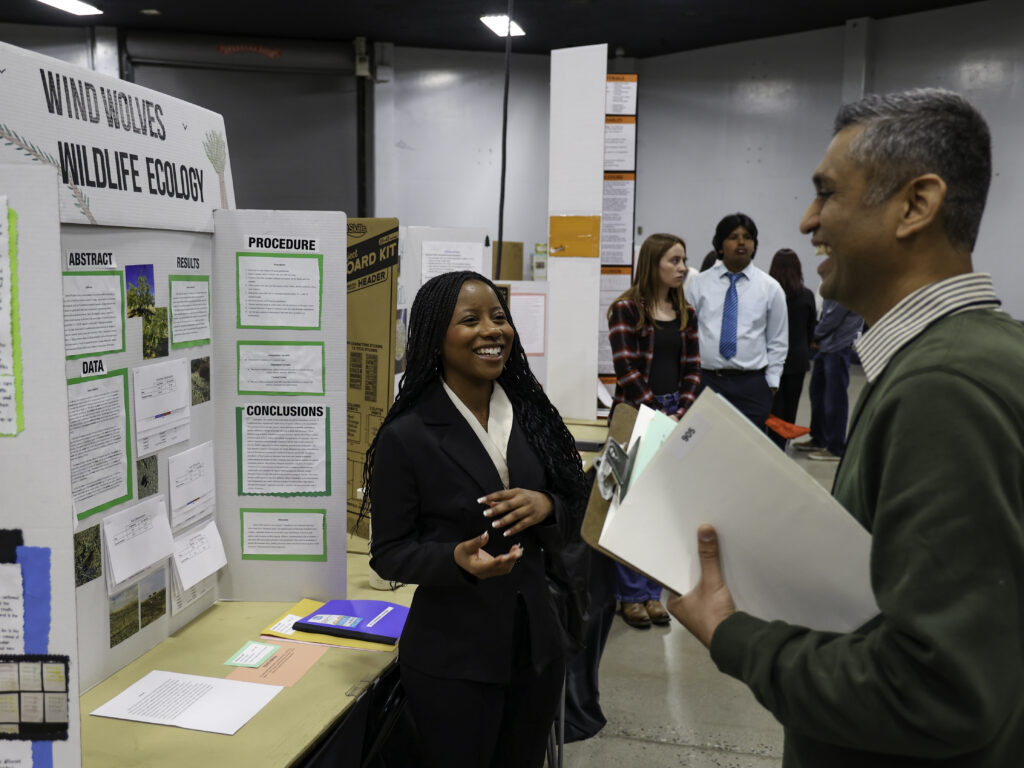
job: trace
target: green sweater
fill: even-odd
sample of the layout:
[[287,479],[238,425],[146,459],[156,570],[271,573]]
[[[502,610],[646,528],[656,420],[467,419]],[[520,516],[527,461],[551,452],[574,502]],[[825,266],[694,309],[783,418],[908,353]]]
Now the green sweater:
[[722,671],[743,681],[785,727],[785,768],[874,768],[922,766],[1008,768],[1024,765],[1024,328],[1001,311],[973,310],[938,320],[894,356],[877,381],[865,388],[856,407],[848,447],[835,481],[834,496],[872,533],[871,579],[881,614],[851,635],[822,632],[736,613],[717,627],[711,646],[712,657]]

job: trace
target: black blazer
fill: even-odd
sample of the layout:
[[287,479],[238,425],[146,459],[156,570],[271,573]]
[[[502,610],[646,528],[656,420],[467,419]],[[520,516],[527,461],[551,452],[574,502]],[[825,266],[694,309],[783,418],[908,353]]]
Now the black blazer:
[[787,375],[802,373],[809,369],[810,357],[810,346],[817,320],[817,308],[813,294],[808,288],[802,288],[799,294],[793,297],[787,296],[788,326],[789,332],[789,345],[783,373]]
[[[495,683],[509,683],[513,654],[514,622],[518,597],[522,596],[529,622],[532,664],[537,668],[563,655],[558,629],[548,594],[540,537],[554,532],[554,521],[565,512],[562,500],[548,491],[544,466],[528,443],[516,413],[506,454],[511,486],[548,492],[556,508],[546,522],[508,538],[492,527],[476,498],[503,489],[498,473],[475,433],[438,382],[409,410],[382,428],[377,439],[371,498],[371,566],[382,578],[418,585],[400,643],[401,663],[435,676]],[[524,556],[508,575],[479,581],[456,565],[453,554],[456,545],[487,530],[492,532],[485,550],[494,555],[506,552],[517,542],[524,548]]]

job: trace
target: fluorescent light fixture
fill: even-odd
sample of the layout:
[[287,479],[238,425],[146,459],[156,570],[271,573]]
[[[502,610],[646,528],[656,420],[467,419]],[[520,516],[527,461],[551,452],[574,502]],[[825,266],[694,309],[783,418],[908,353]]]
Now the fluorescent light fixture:
[[38,1],[50,6],[69,13],[80,16],[102,14],[103,11],[93,6],[79,0],[38,0]]
[[500,37],[513,36],[521,36],[525,35],[524,30],[514,21],[510,22],[507,15],[489,15],[480,17],[481,21],[497,35]]

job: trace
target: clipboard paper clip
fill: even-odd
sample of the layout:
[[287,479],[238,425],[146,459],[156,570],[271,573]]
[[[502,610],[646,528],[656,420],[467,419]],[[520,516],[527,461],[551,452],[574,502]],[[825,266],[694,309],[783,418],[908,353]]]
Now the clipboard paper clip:
[[628,452],[620,443],[609,436],[604,451],[593,461],[596,468],[596,479],[601,497],[610,502],[617,491],[619,503],[623,500],[628,489],[629,482],[637,455],[640,442],[638,439]]

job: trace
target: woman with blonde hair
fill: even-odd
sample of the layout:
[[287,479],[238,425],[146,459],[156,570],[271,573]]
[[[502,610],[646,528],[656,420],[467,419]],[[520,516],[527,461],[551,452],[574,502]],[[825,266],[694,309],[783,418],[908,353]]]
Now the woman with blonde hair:
[[[673,234],[653,234],[641,245],[632,286],[612,303],[608,311],[609,336],[616,376],[615,403],[626,402],[637,407],[644,405],[657,409],[678,420],[694,401],[700,387],[700,362],[696,318],[683,293],[683,283],[687,273],[685,241]],[[628,625],[639,628],[649,627],[651,623],[668,624],[671,618],[660,601],[661,585],[621,565],[617,565],[617,597],[622,604],[622,614]]]

